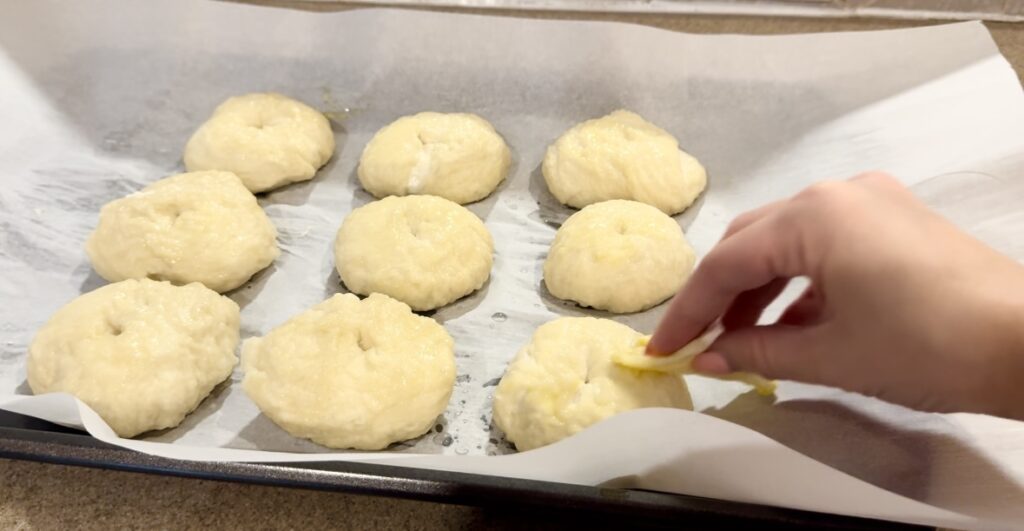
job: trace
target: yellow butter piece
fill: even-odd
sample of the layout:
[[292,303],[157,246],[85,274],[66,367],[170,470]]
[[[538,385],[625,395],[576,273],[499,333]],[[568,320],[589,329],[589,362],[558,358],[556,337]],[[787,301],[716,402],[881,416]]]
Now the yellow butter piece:
[[[612,357],[615,363],[622,366],[638,370],[680,374],[690,374],[694,373],[691,366],[693,358],[706,350],[722,332],[721,327],[715,327],[669,356],[649,356],[645,354],[645,349],[650,339],[649,335],[638,340],[635,346],[628,350],[618,352]],[[769,397],[775,393],[776,383],[756,374],[744,372],[737,372],[725,375],[702,375],[724,380],[738,381],[753,387],[758,394]]]

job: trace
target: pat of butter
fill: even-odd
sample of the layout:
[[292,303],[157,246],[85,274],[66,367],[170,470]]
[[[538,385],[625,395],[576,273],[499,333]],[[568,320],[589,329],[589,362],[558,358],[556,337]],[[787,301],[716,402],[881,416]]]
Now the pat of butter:
[[[712,329],[689,343],[671,355],[665,356],[649,356],[645,354],[645,348],[650,339],[649,335],[638,340],[635,346],[629,350],[617,352],[613,357],[613,361],[622,366],[638,370],[680,374],[694,373],[691,366],[693,358],[706,350],[723,331],[721,327],[713,327]],[[757,393],[766,396],[774,395],[776,383],[757,374],[742,372],[737,372],[725,375],[702,375],[724,380],[740,381],[754,387]]]

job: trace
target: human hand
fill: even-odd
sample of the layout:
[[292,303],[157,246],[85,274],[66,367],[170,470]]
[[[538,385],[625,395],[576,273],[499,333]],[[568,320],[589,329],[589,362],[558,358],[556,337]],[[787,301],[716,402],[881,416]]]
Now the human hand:
[[[1024,267],[972,238],[929,209],[893,178],[881,173],[867,173],[847,181],[819,183],[786,200],[776,202],[737,217],[714,249],[708,254],[673,301],[647,348],[650,355],[667,354],[679,349],[720,318],[726,330],[710,348],[693,360],[693,369],[713,375],[746,370],[771,378],[831,385],[919,409],[934,411],[971,411],[1024,419]],[[792,278],[803,276],[811,280],[808,288],[772,325],[756,325],[764,308],[777,297]]]

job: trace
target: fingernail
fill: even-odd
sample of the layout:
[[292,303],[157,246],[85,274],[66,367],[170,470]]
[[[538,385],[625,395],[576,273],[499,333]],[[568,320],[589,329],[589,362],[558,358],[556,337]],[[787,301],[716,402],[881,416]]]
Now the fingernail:
[[718,375],[728,374],[734,372],[725,358],[720,354],[713,352],[705,352],[696,356],[693,360],[691,365],[694,370],[699,373]]
[[663,357],[667,355],[667,354],[663,352],[659,349],[650,341],[645,348],[645,355],[656,357]]

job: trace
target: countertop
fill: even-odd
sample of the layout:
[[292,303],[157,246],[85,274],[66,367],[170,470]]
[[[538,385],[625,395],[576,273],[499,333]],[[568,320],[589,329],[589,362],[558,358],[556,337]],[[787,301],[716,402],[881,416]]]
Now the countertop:
[[[53,465],[0,459],[0,529],[13,529],[210,528],[397,529],[518,528],[544,529],[558,526],[559,521],[524,514],[488,511],[478,508],[375,497],[238,484]],[[468,11],[522,17],[623,21],[678,31],[702,33],[740,33],[761,34],[888,29],[929,23],[871,19],[793,19],[777,18],[520,12]],[[1020,77],[1024,72],[1024,25],[1008,23],[987,23],[997,43]],[[249,3],[292,6],[311,10],[339,9],[325,4],[263,0]]]

